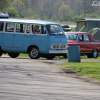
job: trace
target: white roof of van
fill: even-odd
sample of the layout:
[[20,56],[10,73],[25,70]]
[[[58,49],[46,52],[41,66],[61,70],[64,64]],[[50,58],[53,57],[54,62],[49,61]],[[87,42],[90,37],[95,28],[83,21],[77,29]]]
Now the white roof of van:
[[20,19],[0,19],[0,22],[13,22],[17,23],[15,22],[20,23],[28,23],[32,24],[30,23],[39,24],[44,24],[42,25],[51,24],[59,24],[57,23],[51,22],[38,20],[32,20]]

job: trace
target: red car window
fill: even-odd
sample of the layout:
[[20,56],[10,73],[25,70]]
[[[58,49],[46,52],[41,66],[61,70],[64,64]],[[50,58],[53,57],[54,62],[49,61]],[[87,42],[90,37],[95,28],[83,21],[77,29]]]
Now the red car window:
[[84,41],[83,36],[83,34],[79,34],[79,41]]
[[84,41],[90,41],[90,39],[88,35],[86,34],[84,34]]

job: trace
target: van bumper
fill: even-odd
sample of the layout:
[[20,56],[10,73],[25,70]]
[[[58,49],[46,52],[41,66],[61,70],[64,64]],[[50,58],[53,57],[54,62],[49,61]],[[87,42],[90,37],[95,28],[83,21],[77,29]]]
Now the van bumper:
[[49,54],[66,54],[67,52],[67,50],[49,50]]

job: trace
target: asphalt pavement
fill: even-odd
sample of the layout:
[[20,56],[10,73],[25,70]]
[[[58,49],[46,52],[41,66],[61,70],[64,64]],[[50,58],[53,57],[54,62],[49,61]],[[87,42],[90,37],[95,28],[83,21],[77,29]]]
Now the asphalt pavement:
[[[11,58],[8,56],[2,56],[0,59],[0,100],[100,100],[100,86],[92,83],[85,82],[76,78],[70,77],[65,73],[63,73],[62,69],[61,69],[55,64],[51,64],[46,62],[61,62],[58,60],[53,60],[39,59],[35,60],[28,58]],[[64,60],[66,63],[67,61],[68,60]],[[61,61],[62,62],[64,61],[63,60]]]

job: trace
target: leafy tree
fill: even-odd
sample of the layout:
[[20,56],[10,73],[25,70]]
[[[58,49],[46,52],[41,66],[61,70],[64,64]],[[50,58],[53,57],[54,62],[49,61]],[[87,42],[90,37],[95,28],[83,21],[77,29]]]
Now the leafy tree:
[[75,9],[77,13],[76,14],[80,15],[84,13],[84,9],[83,0],[79,0],[75,1],[75,4],[73,5],[73,9]]
[[100,16],[96,14],[93,13],[89,16],[92,18],[100,18]]
[[58,11],[58,15],[61,20],[65,18],[66,17],[67,17],[71,15],[70,6],[68,5],[61,5],[61,6]]
[[0,0],[0,10],[3,11],[3,9],[9,6],[9,0]]
[[[0,0],[0,10],[3,11],[8,11],[8,10],[13,12],[16,17],[19,15],[21,17],[29,18],[34,19],[39,19],[37,18],[44,20],[49,20],[51,19],[63,21],[68,21],[70,20],[75,22],[78,19],[86,17],[91,18],[100,18],[100,12],[99,8],[100,8],[99,6],[92,6],[92,4],[94,0]],[[100,3],[100,0],[95,0],[99,3]]]
[[11,7],[16,9],[16,10],[22,18],[23,17],[25,16],[25,11],[23,2],[19,0],[15,0],[11,3]]
[[7,7],[9,8],[4,9],[4,12],[11,11],[14,15],[14,17],[19,17],[19,15],[15,8]]

